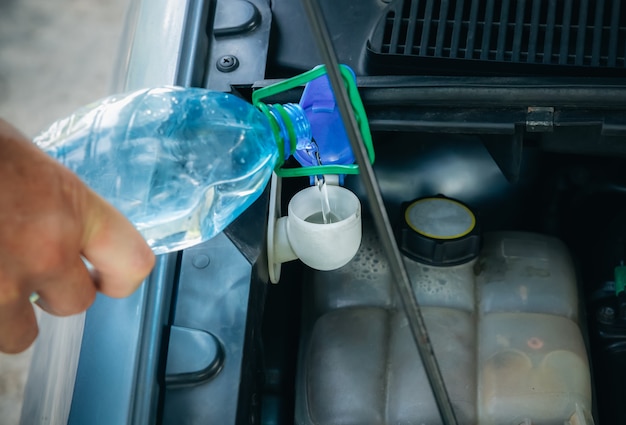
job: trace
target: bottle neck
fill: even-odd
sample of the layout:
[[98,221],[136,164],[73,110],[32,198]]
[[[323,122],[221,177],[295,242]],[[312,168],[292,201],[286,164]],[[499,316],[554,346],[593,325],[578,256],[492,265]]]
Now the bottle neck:
[[278,129],[277,142],[280,150],[282,145],[285,159],[294,154],[297,147],[305,144],[309,144],[312,138],[312,133],[310,123],[303,110],[299,104],[291,103],[280,105],[281,104],[268,105],[266,114],[276,125]]

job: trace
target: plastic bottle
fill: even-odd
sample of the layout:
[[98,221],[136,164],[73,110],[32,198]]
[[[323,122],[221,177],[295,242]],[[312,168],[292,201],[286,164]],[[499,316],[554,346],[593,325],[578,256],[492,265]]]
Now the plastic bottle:
[[[275,107],[269,107],[267,115],[234,95],[197,88],[161,87],[112,96],[87,106],[68,117],[58,121],[34,140],[36,144],[78,175],[85,183],[119,209],[138,229],[157,255],[185,248],[209,239],[221,231],[262,194],[277,161],[279,149],[284,149],[285,158],[291,154],[287,124],[292,125],[300,145],[311,139],[311,127],[300,106],[293,104],[283,105],[284,113],[278,113]],[[282,140],[276,140],[270,124],[271,119],[279,126]]]

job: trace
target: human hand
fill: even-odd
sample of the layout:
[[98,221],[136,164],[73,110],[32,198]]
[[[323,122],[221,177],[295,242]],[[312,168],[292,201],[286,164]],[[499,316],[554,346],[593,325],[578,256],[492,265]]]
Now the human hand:
[[[61,316],[76,314],[88,308],[92,304],[97,290],[111,297],[124,297],[130,295],[140,284],[154,266],[154,255],[142,237],[125,217],[82,183],[76,176],[43,152],[7,123],[0,119],[0,352],[15,353],[22,351],[32,343],[38,333],[35,315],[29,297],[35,291],[39,296],[38,305],[49,313]],[[95,268],[90,274],[80,256],[88,260]]]

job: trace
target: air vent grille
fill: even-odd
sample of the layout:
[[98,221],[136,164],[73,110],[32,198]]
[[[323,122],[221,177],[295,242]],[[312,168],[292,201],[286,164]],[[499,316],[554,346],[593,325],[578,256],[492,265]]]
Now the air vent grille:
[[391,4],[370,42],[370,49],[381,55],[400,55],[427,58],[443,58],[518,63],[603,68],[626,68],[626,2],[622,5],[619,0],[401,0]]

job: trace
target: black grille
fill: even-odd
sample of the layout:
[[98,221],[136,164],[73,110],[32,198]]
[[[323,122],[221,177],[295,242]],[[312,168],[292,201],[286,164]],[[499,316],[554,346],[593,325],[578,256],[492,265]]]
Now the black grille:
[[[620,0],[399,0],[390,4],[369,43],[370,52],[377,56],[387,56],[467,60],[503,63],[622,70],[626,67],[626,2],[622,5]],[[402,61],[395,61],[394,66],[402,65]]]

